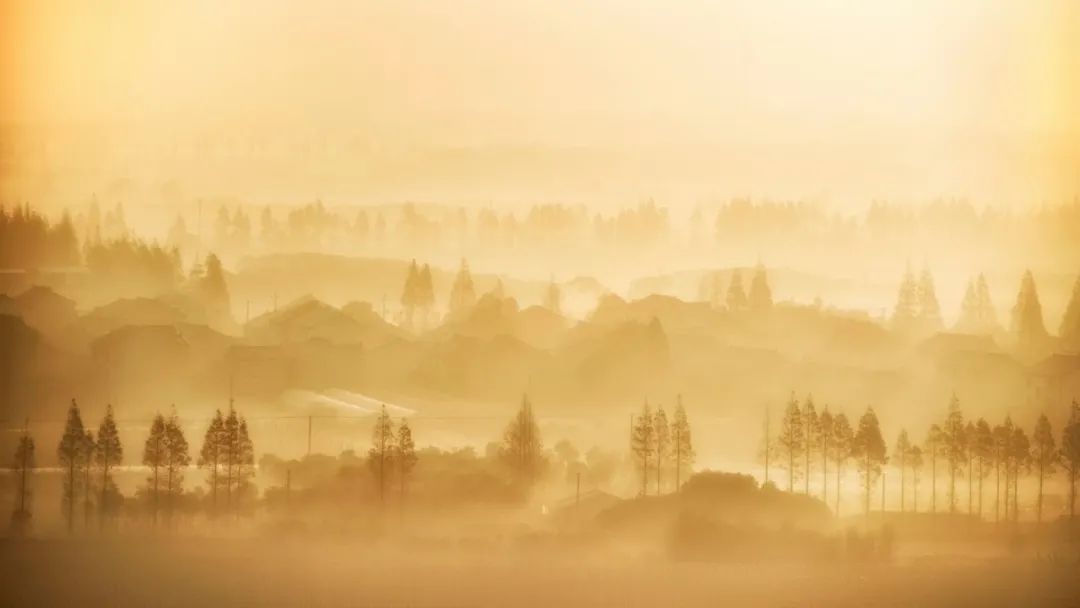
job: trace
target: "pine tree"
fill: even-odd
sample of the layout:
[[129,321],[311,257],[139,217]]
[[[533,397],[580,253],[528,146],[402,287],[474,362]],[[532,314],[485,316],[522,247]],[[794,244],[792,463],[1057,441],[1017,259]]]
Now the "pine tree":
[[978,333],[981,329],[979,321],[979,304],[975,284],[973,280],[969,280],[966,285],[965,292],[961,305],[961,309],[956,326],[956,331],[967,333]]
[[227,324],[231,322],[231,310],[230,297],[225,277],[225,273],[220,259],[212,253],[206,257],[203,273],[198,285],[199,292],[207,309],[208,317],[219,323]]
[[160,471],[168,462],[168,456],[165,418],[160,413],[155,416],[151,426],[149,435],[144,445],[143,464],[151,468],[151,475],[147,480],[151,497],[151,505],[155,526],[157,522],[160,505],[161,478]]
[[15,535],[25,535],[29,530],[32,518],[32,507],[31,476],[35,466],[35,444],[33,438],[25,431],[18,441],[12,465],[12,473],[15,480],[15,507],[12,514],[12,527]]
[[79,467],[81,472],[83,501],[84,529],[89,528],[93,504],[93,493],[91,476],[94,457],[96,450],[96,443],[93,434],[90,430],[85,430],[83,440],[80,449]]
[[218,491],[221,484],[220,471],[225,449],[225,421],[221,411],[217,410],[205,434],[198,461],[198,466],[206,469],[210,475],[208,481],[211,497],[211,514],[216,515],[218,507]]
[[1059,336],[1064,343],[1069,347],[1075,350],[1080,350],[1080,276],[1078,276],[1074,284],[1072,293],[1068,304],[1060,325]]
[[976,283],[976,290],[978,306],[978,318],[981,333],[993,333],[997,331],[999,327],[996,312],[990,296],[988,285],[984,275],[980,273],[977,278]]
[[449,311],[452,316],[457,317],[463,314],[468,310],[472,308],[476,301],[476,295],[473,280],[466,260],[462,259],[460,268],[456,276],[451,289],[449,305]]
[[385,489],[393,464],[393,454],[395,442],[394,431],[392,421],[386,410],[387,406],[383,405],[375,422],[372,435],[373,446],[369,450],[369,465],[376,479],[380,503],[385,503]]
[[912,444],[905,459],[912,473],[912,491],[913,489],[912,508],[913,512],[918,512],[918,493],[921,476],[920,475],[924,465],[923,451],[921,447],[915,444]]
[[765,268],[760,262],[755,269],[750,288],[749,297],[749,306],[751,310],[758,311],[766,311],[772,308],[773,302],[771,289],[768,283],[767,274]]
[[985,419],[979,418],[975,425],[975,437],[973,443],[973,448],[978,466],[978,507],[977,511],[980,519],[983,513],[983,482],[990,472],[990,468],[994,461],[994,442],[993,431]]
[[[1010,417],[1006,416],[1004,422],[993,429],[994,448],[995,484],[995,522],[1002,520],[1002,484],[1001,476],[1003,469],[1005,474],[1005,482],[1006,498],[1009,485],[1010,464],[1010,446],[1013,435],[1013,424]],[[1009,505],[1008,500],[1004,500],[1004,518],[1008,520]]]
[[678,394],[672,427],[672,443],[673,447],[672,456],[675,475],[675,491],[678,492],[681,488],[683,471],[689,472],[694,460],[695,454],[693,449],[691,431],[686,412],[680,395]]
[[658,406],[657,410],[654,417],[653,426],[655,438],[656,456],[656,487],[658,496],[662,494],[662,473],[666,462],[670,454],[670,444],[671,434],[667,416],[662,406]]
[[748,305],[748,300],[742,284],[741,274],[739,270],[735,269],[732,273],[731,283],[729,285],[726,298],[726,303],[728,310],[737,311],[745,310]]
[[879,423],[873,408],[868,408],[860,419],[858,427],[854,437],[852,453],[864,481],[865,493],[865,512],[868,517],[870,510],[871,488],[881,473],[881,468],[887,461],[887,456],[885,443],[881,433]]
[[1074,399],[1071,404],[1070,414],[1066,424],[1063,429],[1060,450],[1060,461],[1066,473],[1068,482],[1068,509],[1070,522],[1075,519],[1075,511],[1077,491],[1077,482],[1080,477],[1080,404]]
[[241,422],[231,398],[229,412],[224,421],[222,439],[225,473],[224,479],[226,510],[232,513],[234,508],[234,490],[239,487],[241,460]]
[[943,454],[945,447],[944,433],[941,427],[937,424],[933,424],[928,431],[927,437],[925,441],[925,452],[929,455],[931,468],[931,513],[936,515],[937,473],[937,465],[938,457]]
[[[245,418],[241,416],[237,426],[235,453],[235,471],[233,476],[235,487],[234,491],[238,502],[243,499],[247,492],[251,487],[251,481],[254,476],[255,455],[253,443],[249,434],[249,429]],[[235,513],[239,516],[239,510]]]
[[164,442],[164,459],[163,466],[165,470],[166,484],[165,488],[167,499],[167,518],[171,523],[175,508],[175,501],[183,492],[183,471],[191,462],[188,444],[184,435],[174,408],[171,414],[165,421],[163,434]]
[[949,512],[953,514],[956,510],[956,477],[962,470],[962,465],[966,459],[965,448],[966,443],[964,422],[958,398],[954,393],[950,401],[947,416],[942,429],[942,438],[949,468]]
[[789,477],[788,492],[794,492],[794,485],[798,470],[796,459],[802,452],[804,448],[805,433],[802,412],[797,401],[792,394],[786,407],[777,441],[782,455],[786,458]]
[[932,277],[928,269],[924,268],[918,286],[918,313],[920,330],[924,332],[934,332],[940,330],[942,326],[942,320],[940,310]]
[[834,431],[834,419],[827,406],[819,416],[817,421],[818,431],[817,437],[818,437],[817,449],[821,455],[822,475],[822,501],[827,504],[828,500],[828,463]]
[[403,419],[400,425],[397,436],[397,443],[395,459],[398,467],[400,498],[404,499],[407,481],[418,460],[411,430],[408,424],[407,420]]
[[846,415],[842,412],[835,415],[833,420],[832,457],[836,466],[836,490],[835,515],[839,518],[842,486],[843,469],[846,462],[851,456],[854,439],[854,432]]
[[648,479],[648,474],[650,466],[650,461],[656,449],[656,438],[654,430],[654,420],[647,400],[643,406],[642,411],[635,420],[632,426],[631,443],[631,449],[641,470],[642,479],[641,496],[647,495]]
[[1019,521],[1019,512],[1018,495],[1019,483],[1022,475],[1030,471],[1031,461],[1031,445],[1027,435],[1021,427],[1015,426],[1013,433],[1013,437],[1010,443],[1009,457],[1012,464],[1012,514],[1014,522]]
[[1037,421],[1033,435],[1032,457],[1035,465],[1038,477],[1037,512],[1037,522],[1042,523],[1043,499],[1043,486],[1045,477],[1054,473],[1059,457],[1049,420],[1044,413]]
[[912,448],[912,444],[906,430],[902,429],[897,439],[896,446],[894,450],[894,457],[897,461],[898,468],[900,475],[900,512],[903,513],[905,509],[906,472],[907,460]]
[[503,441],[500,451],[500,458],[510,469],[520,483],[531,485],[536,479],[543,465],[543,444],[539,428],[534,416],[531,402],[527,395],[523,395],[521,405],[517,413],[504,432]]
[[67,414],[65,429],[57,450],[58,459],[64,471],[63,505],[69,534],[74,531],[74,506],[77,499],[78,469],[84,448],[85,432],[78,404],[73,398]]
[[907,332],[913,329],[919,316],[919,290],[909,266],[906,270],[899,289],[896,303],[891,321],[894,331]]
[[415,259],[413,259],[409,266],[404,286],[400,301],[404,312],[404,322],[407,327],[411,327],[416,308],[419,306],[421,299],[420,291],[421,291],[419,272]]
[[1047,336],[1043,320],[1042,310],[1033,276],[1029,270],[1023,276],[1016,302],[1012,310],[1012,330],[1018,346],[1023,351],[1029,351],[1037,348],[1043,344]]
[[802,442],[804,455],[804,465],[805,469],[804,486],[804,494],[810,496],[810,483],[812,475],[811,457],[813,449],[818,440],[819,430],[819,424],[814,405],[812,395],[808,395],[804,403],[803,423],[804,435]]
[[97,445],[96,462],[101,471],[101,487],[99,513],[99,528],[103,528],[106,517],[110,516],[114,506],[110,497],[110,488],[115,487],[111,478],[110,469],[121,464],[123,457],[123,451],[113,414],[111,403],[107,407],[105,416],[99,425]]

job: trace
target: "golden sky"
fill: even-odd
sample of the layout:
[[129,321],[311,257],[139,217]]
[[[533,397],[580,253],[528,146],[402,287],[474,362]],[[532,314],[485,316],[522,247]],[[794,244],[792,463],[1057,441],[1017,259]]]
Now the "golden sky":
[[[3,124],[67,125],[106,124],[119,131],[227,130],[289,134],[357,132],[375,140],[397,144],[602,146],[611,148],[720,146],[725,152],[716,162],[746,150],[756,162],[778,164],[777,177],[824,174],[839,182],[846,168],[880,157],[875,172],[916,165],[945,194],[993,194],[988,173],[1015,172],[1005,182],[1012,193],[1033,198],[1076,195],[1080,169],[1080,4],[1074,0],[956,0],[945,2],[598,0],[403,0],[279,2],[0,0],[0,105]],[[804,178],[804,191],[819,186]]]

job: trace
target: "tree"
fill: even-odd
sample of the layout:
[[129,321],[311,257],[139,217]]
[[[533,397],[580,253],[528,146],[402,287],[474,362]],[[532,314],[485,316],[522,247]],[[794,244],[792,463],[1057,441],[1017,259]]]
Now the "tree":
[[221,484],[220,472],[224,453],[226,449],[225,442],[225,420],[221,411],[217,410],[206,431],[198,460],[198,466],[207,470],[209,474],[208,484],[210,489],[211,499],[211,514],[216,516],[218,505],[218,490]]
[[64,471],[64,486],[62,503],[64,508],[69,535],[74,529],[74,505],[77,498],[78,468],[83,457],[85,441],[85,431],[77,402],[72,398],[67,415],[65,429],[57,450],[58,459]]
[[928,268],[924,268],[918,285],[919,319],[920,329],[925,332],[932,332],[940,330],[942,326],[942,319],[932,277]]
[[164,460],[163,465],[166,476],[167,518],[171,522],[175,508],[175,498],[183,494],[183,471],[191,462],[189,447],[181,427],[174,407],[172,412],[165,422],[163,435],[164,441]]
[[942,436],[949,469],[949,513],[956,513],[956,475],[962,471],[962,466],[966,458],[966,449],[965,426],[958,398],[955,394],[951,398],[945,422],[942,428]]
[[1022,475],[1030,471],[1031,461],[1031,449],[1030,442],[1024,430],[1017,425],[1013,431],[1013,436],[1009,448],[1009,457],[1012,464],[1012,516],[1014,522],[1019,521],[1018,496],[1019,481]]
[[686,412],[680,395],[678,394],[672,427],[672,442],[673,448],[672,457],[675,475],[675,492],[680,491],[683,472],[689,472],[694,460],[695,455],[692,442],[691,432]]
[[372,434],[372,441],[373,445],[369,450],[369,457],[368,464],[375,476],[379,495],[380,503],[385,503],[385,489],[393,464],[393,454],[395,443],[393,424],[384,404],[381,408],[379,415],[376,419]]
[[751,310],[758,311],[766,311],[772,308],[773,303],[771,289],[768,283],[767,275],[765,267],[759,262],[755,269],[752,279],[749,294],[749,306]]
[[207,309],[208,317],[215,321],[226,324],[231,322],[231,310],[230,298],[223,267],[219,258],[211,252],[206,258],[202,276],[198,284],[199,293]]
[[817,448],[821,454],[822,476],[822,499],[827,505],[828,499],[828,461],[830,453],[832,438],[834,431],[834,419],[827,406],[817,419],[818,433],[818,441]]
[[1071,404],[1070,414],[1066,424],[1062,431],[1062,436],[1060,450],[1060,459],[1068,480],[1068,508],[1070,521],[1075,519],[1075,511],[1078,475],[1080,477],[1080,404],[1074,399]]
[[989,293],[988,286],[984,275],[980,274],[975,280],[969,280],[962,303],[960,316],[956,327],[958,331],[974,334],[989,334],[995,332],[997,328],[997,317]]
[[1073,349],[1080,348],[1080,276],[1078,276],[1074,284],[1070,299],[1060,325],[1059,336],[1064,343]]
[[160,504],[160,469],[165,466],[168,460],[166,429],[166,420],[159,412],[153,420],[148,437],[144,445],[143,464],[151,468],[151,474],[148,480],[152,507],[153,519],[156,526]]
[[400,301],[403,308],[405,325],[411,327],[414,314],[421,301],[421,297],[420,293],[421,289],[419,271],[415,259],[413,259],[409,266]]
[[938,456],[942,454],[945,444],[943,431],[939,425],[933,424],[930,428],[925,443],[925,451],[930,455],[931,473],[931,513],[936,513],[937,467]]
[[851,456],[854,439],[854,433],[847,416],[843,413],[838,413],[833,420],[833,425],[832,454],[836,467],[836,490],[835,515],[839,517],[840,508],[841,486],[844,465]]
[[662,406],[658,406],[654,419],[653,426],[655,438],[656,458],[656,487],[658,496],[662,494],[662,472],[665,464],[669,456],[671,435],[666,413]]
[[726,297],[726,304],[729,310],[735,311],[744,310],[748,307],[748,300],[742,284],[741,275],[739,270],[735,269],[732,273],[731,283],[729,285]]
[[974,438],[971,447],[978,465],[978,505],[977,510],[980,520],[983,512],[983,481],[990,472],[990,467],[994,461],[994,442],[993,431],[985,419],[979,418],[975,425]]
[[1045,477],[1055,472],[1055,467],[1059,458],[1059,453],[1057,452],[1050,422],[1046,415],[1042,413],[1037,422],[1033,434],[1032,457],[1038,477],[1037,511],[1037,522],[1042,523],[1043,497],[1043,486]]
[[234,491],[238,501],[243,498],[244,494],[251,486],[251,480],[254,475],[254,468],[255,460],[253,443],[250,437],[246,419],[241,416],[237,426],[235,454],[235,471],[233,478],[235,487]]
[[647,401],[643,405],[642,411],[635,420],[632,426],[631,441],[631,450],[636,458],[635,460],[641,468],[642,481],[641,496],[647,495],[648,474],[650,460],[656,449],[656,438],[653,417]]
[[[1013,424],[1010,417],[1006,416],[1005,421],[993,429],[994,447],[995,481],[995,522],[1001,521],[1001,493],[1002,489],[1001,478],[1002,469],[1005,469],[1005,480],[1006,498],[1009,485],[1010,446],[1013,436]],[[1004,517],[1008,519],[1009,504],[1007,499],[1004,503],[1005,508]]]
[[924,465],[923,451],[921,447],[916,444],[912,444],[905,459],[912,472],[912,485],[913,493],[912,510],[917,513],[918,511],[918,493],[921,475],[920,474]]
[[913,329],[919,316],[919,289],[909,266],[905,272],[898,291],[897,299],[891,321],[893,329],[902,332],[907,332]]
[[396,456],[395,460],[398,466],[400,498],[404,499],[407,480],[416,464],[418,459],[416,453],[415,445],[412,436],[411,429],[408,424],[407,420],[403,419],[400,425],[397,436]]
[[35,466],[35,444],[33,439],[26,430],[18,440],[13,461],[12,472],[16,480],[16,486],[15,507],[12,514],[12,527],[16,535],[24,535],[29,529],[32,517],[30,477]]
[[808,395],[804,403],[803,425],[804,433],[803,444],[805,460],[805,467],[804,492],[808,497],[810,494],[811,466],[811,455],[813,449],[817,443],[819,432],[819,424],[814,405],[812,395]]
[[907,460],[912,448],[912,444],[906,430],[902,429],[897,439],[896,446],[894,450],[894,459],[898,461],[898,468],[900,475],[900,512],[903,513],[905,508],[906,470]]
[[117,466],[122,462],[123,452],[113,414],[111,403],[107,407],[105,416],[99,425],[97,445],[96,462],[101,471],[101,487],[99,513],[99,528],[103,528],[105,519],[110,515],[113,509],[113,501],[110,497],[110,489],[115,487],[110,472],[111,467]]
[[462,259],[459,270],[452,285],[449,301],[449,311],[451,316],[458,317],[471,308],[476,303],[476,294],[473,280],[466,260]]
[[86,430],[82,441],[79,461],[82,478],[83,503],[84,517],[84,529],[89,527],[92,509],[93,507],[92,494],[91,475],[93,462],[97,447],[93,434],[90,430]]
[[421,320],[422,327],[426,327],[428,321],[435,303],[433,281],[431,271],[428,264],[424,264],[418,276],[418,289],[417,304],[422,316]]
[[877,478],[881,473],[881,468],[887,461],[887,456],[885,443],[881,433],[879,423],[873,408],[868,408],[861,418],[854,438],[852,454],[857,463],[859,471],[863,478],[865,490],[865,512],[869,517],[870,509],[871,489]]
[[788,492],[793,492],[797,472],[796,459],[804,448],[804,426],[802,412],[797,401],[792,393],[787,404],[777,440],[781,453],[785,457],[789,476]]
[[1043,319],[1042,310],[1035,282],[1032,274],[1030,270],[1024,272],[1016,302],[1012,310],[1012,331],[1019,349],[1030,352],[1043,344],[1047,336]]
[[511,470],[519,482],[531,485],[539,473],[543,464],[543,444],[539,428],[534,416],[531,402],[527,394],[523,396],[520,408],[504,432],[503,443],[500,449],[500,458]]

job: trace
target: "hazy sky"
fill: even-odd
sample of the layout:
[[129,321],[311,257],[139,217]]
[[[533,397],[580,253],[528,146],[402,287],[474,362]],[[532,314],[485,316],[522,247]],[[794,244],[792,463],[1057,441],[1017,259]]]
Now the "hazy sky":
[[[594,0],[409,0],[272,2],[0,1],[1,114],[4,124],[107,125],[118,133],[230,132],[300,138],[348,133],[382,146],[499,145],[603,148],[643,160],[597,169],[614,181],[643,163],[716,163],[723,177],[748,193],[784,195],[842,192],[903,198],[938,194],[1025,200],[1072,197],[1080,188],[1080,3],[1074,0],[945,2]],[[691,171],[705,194],[724,190]]]

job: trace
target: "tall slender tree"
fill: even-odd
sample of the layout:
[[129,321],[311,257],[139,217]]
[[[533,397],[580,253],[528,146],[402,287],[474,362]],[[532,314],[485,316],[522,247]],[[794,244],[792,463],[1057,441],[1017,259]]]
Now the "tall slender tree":
[[804,432],[803,416],[798,402],[792,394],[787,404],[777,440],[780,451],[785,460],[789,478],[788,491],[794,492],[795,479],[798,472],[796,460],[804,448],[803,443],[805,439]]
[[906,469],[908,457],[911,451],[912,445],[906,430],[902,429],[897,439],[894,455],[900,477],[900,512],[903,513],[905,509]]
[[393,465],[393,454],[395,443],[394,431],[392,421],[386,410],[387,406],[383,405],[377,418],[372,433],[372,446],[369,450],[369,466],[375,476],[380,503],[385,503],[385,490]]
[[641,469],[641,496],[647,495],[648,481],[648,474],[652,457],[656,449],[656,438],[653,417],[647,400],[643,405],[642,410],[633,423],[630,442],[631,451],[635,457],[635,461]]
[[686,411],[683,405],[682,396],[678,394],[672,427],[672,453],[675,476],[675,491],[678,492],[681,488],[683,472],[689,473],[695,457],[695,453],[693,447],[691,431]]
[[1013,433],[1013,437],[1010,443],[1010,458],[1012,465],[1012,515],[1014,523],[1019,521],[1019,483],[1022,475],[1030,472],[1031,466],[1031,448],[1029,438],[1021,426],[1015,426]]
[[887,461],[887,452],[885,443],[881,433],[879,423],[873,408],[868,408],[861,418],[854,438],[852,453],[864,481],[865,495],[865,511],[868,518],[870,512],[871,488],[881,474],[882,467]]
[[750,309],[759,312],[766,311],[772,308],[773,302],[772,293],[768,282],[766,268],[759,262],[755,269],[751,282],[748,300]]
[[217,410],[207,429],[199,455],[198,466],[206,469],[209,475],[208,482],[211,498],[211,516],[216,516],[218,509],[218,491],[221,485],[221,466],[226,446],[224,445],[225,433],[225,420],[221,410]]
[[1035,466],[1038,479],[1038,489],[1036,509],[1038,523],[1042,522],[1043,507],[1044,479],[1055,472],[1055,466],[1059,459],[1059,454],[1056,448],[1050,422],[1046,415],[1042,413],[1037,422],[1033,434],[1032,457]]
[[1075,510],[1077,491],[1077,481],[1080,476],[1080,404],[1074,399],[1071,404],[1069,417],[1066,424],[1063,428],[1060,450],[1060,460],[1065,471],[1068,483],[1068,511],[1070,522],[1075,519]]
[[670,456],[670,446],[671,434],[667,416],[662,406],[658,405],[653,424],[655,438],[656,456],[656,492],[658,496],[663,494],[662,485],[662,480],[663,470]]
[[164,434],[164,452],[165,488],[167,500],[166,510],[167,520],[171,523],[174,516],[176,499],[183,494],[183,472],[190,465],[191,459],[188,445],[174,407],[171,414],[165,421]]
[[1074,349],[1080,349],[1080,275],[1078,275],[1074,283],[1070,299],[1060,325],[1059,336],[1064,344]]
[[939,425],[933,424],[929,429],[925,443],[925,453],[929,455],[931,468],[931,513],[936,514],[937,474],[937,465],[938,457],[942,454],[944,441],[943,436],[943,431]]
[[[993,429],[994,443],[995,483],[995,522],[1009,519],[1009,508],[1008,493],[1010,473],[1010,447],[1013,436],[1014,427],[1010,417],[1006,416],[1004,422]],[[1005,490],[1004,513],[1002,513],[1002,490]],[[1004,470],[1005,476],[1005,482],[1003,487],[1001,475]]]
[[408,424],[407,420],[403,419],[398,430],[397,437],[396,454],[394,459],[398,467],[399,487],[399,499],[404,500],[407,481],[411,474],[418,460],[410,426]]
[[827,405],[818,417],[817,423],[818,429],[818,441],[817,448],[821,456],[822,476],[822,498],[823,502],[828,503],[828,461],[831,454],[832,442],[834,430],[834,419]]
[[1012,329],[1018,348],[1022,351],[1030,351],[1037,348],[1045,341],[1047,334],[1043,319],[1042,309],[1032,273],[1029,269],[1024,273],[1016,302],[1012,310]]
[[846,415],[842,412],[834,415],[833,424],[832,456],[836,467],[835,516],[839,517],[844,464],[851,456],[854,440],[854,432]]
[[921,477],[921,472],[924,465],[923,450],[918,444],[912,444],[905,459],[912,472],[912,488],[913,492],[912,507],[912,511],[917,513],[919,508],[918,505],[918,493]]
[[808,395],[804,403],[803,423],[804,435],[803,441],[805,473],[804,484],[804,493],[809,496],[810,494],[810,485],[812,469],[812,452],[818,441],[819,429],[819,424],[818,417],[816,413],[812,395]]
[[531,401],[527,395],[523,395],[522,401],[517,413],[508,425],[504,433],[500,454],[501,458],[514,474],[519,482],[530,486],[535,481],[543,466],[543,444],[539,428],[534,415]]
[[949,513],[955,513],[957,504],[956,487],[956,476],[962,472],[962,467],[966,459],[965,450],[965,425],[958,398],[954,393],[948,407],[948,412],[942,429],[944,446],[949,470]]
[[115,421],[111,404],[107,406],[106,413],[99,426],[96,458],[96,462],[101,472],[101,479],[99,517],[99,528],[103,530],[106,519],[112,516],[114,508],[112,496],[115,488],[111,475],[111,469],[121,463],[123,458],[123,451]]
[[85,431],[78,404],[73,398],[68,411],[64,432],[57,449],[57,454],[60,464],[64,471],[64,485],[62,501],[69,535],[74,531],[74,506],[77,499],[77,492],[79,479],[78,468],[83,453],[85,441]]
[[977,510],[980,520],[983,514],[983,501],[984,497],[983,482],[990,473],[994,462],[994,442],[993,431],[985,419],[979,418],[975,426],[975,436],[973,447],[978,467],[978,505]]
[[734,311],[745,310],[748,306],[748,299],[744,290],[739,269],[735,269],[732,273],[731,282],[728,289],[726,297],[726,304],[728,309]]
[[84,518],[83,523],[84,529],[89,529],[93,506],[92,471],[94,457],[97,449],[95,439],[91,430],[85,430],[83,441],[81,445],[80,462],[80,468],[82,479],[83,511]]
[[25,535],[29,530],[32,518],[32,507],[31,476],[35,466],[35,443],[28,430],[24,430],[18,441],[13,462],[12,470],[15,481],[15,505],[12,515],[12,527],[15,535]]
[[143,464],[151,469],[151,473],[147,480],[149,493],[151,497],[151,506],[153,521],[156,526],[160,508],[161,477],[159,472],[167,463],[168,459],[166,429],[166,420],[159,412],[153,420],[148,437],[144,445],[143,458]]

